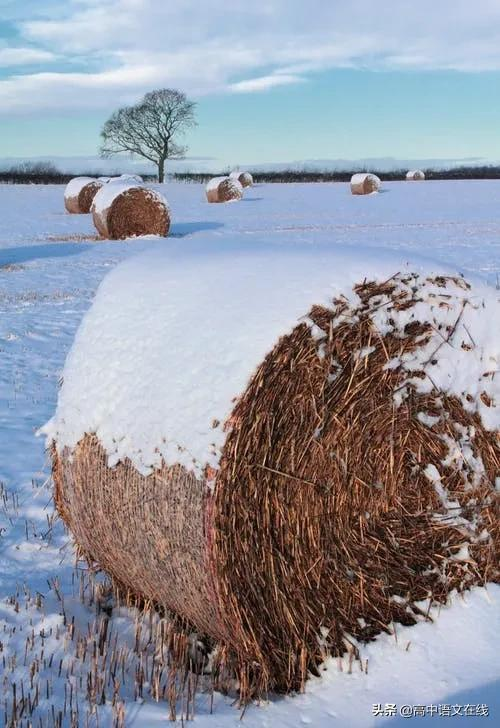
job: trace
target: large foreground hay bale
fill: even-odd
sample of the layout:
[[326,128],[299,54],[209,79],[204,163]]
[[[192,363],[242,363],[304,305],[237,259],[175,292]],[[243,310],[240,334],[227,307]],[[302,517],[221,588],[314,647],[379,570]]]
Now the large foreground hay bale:
[[376,175],[369,173],[357,173],[352,176],[350,184],[352,195],[365,195],[380,191],[381,181]]
[[[55,503],[83,552],[134,594],[163,606],[218,643],[219,653],[238,673],[241,698],[264,691],[299,689],[328,653],[341,654],[352,637],[367,641],[394,621],[411,624],[424,617],[418,602],[428,597],[444,603],[450,590],[499,579],[499,532],[495,485],[500,469],[500,386],[496,377],[500,347],[491,345],[484,320],[497,320],[500,307],[492,291],[472,290],[462,279],[408,274],[359,283],[346,297],[327,287],[326,262],[335,267],[334,255],[324,261],[299,259],[295,270],[285,265],[298,301],[289,295],[288,282],[271,260],[253,268],[250,257],[206,262],[190,294],[187,275],[173,261],[152,256],[124,265],[105,281],[81,328],[67,362],[57,413],[45,429],[54,453]],[[233,290],[244,290],[249,276],[256,282],[254,314],[235,316]],[[261,359],[248,381],[240,349]],[[259,289],[257,271],[271,268],[274,290]],[[208,387],[207,360],[212,361],[214,381]],[[227,279],[219,271],[228,265]]]
[[167,202],[158,192],[138,185],[135,181],[120,180],[112,181],[102,187],[92,203],[92,212],[94,224],[101,236],[108,239],[121,239],[143,235],[154,235],[167,236],[170,228],[170,212]]
[[89,214],[94,197],[104,184],[102,180],[89,177],[77,177],[70,180],[65,189],[64,200],[66,209],[69,213],[76,214]]
[[425,175],[423,171],[419,170],[411,170],[407,172],[406,176],[406,180],[411,181],[421,181],[425,180]]
[[246,171],[241,172],[239,171],[234,171],[230,173],[230,177],[239,181],[243,188],[250,187],[253,185],[253,178],[252,174]]
[[236,179],[232,177],[217,177],[211,179],[206,186],[206,191],[207,201],[213,203],[217,203],[237,201],[241,199],[243,195],[243,188],[240,182]]

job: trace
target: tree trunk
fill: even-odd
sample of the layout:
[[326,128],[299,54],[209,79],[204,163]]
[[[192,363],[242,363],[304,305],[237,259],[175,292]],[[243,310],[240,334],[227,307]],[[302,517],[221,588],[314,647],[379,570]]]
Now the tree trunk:
[[161,158],[158,162],[158,180],[159,184],[164,182],[164,168],[165,160]]

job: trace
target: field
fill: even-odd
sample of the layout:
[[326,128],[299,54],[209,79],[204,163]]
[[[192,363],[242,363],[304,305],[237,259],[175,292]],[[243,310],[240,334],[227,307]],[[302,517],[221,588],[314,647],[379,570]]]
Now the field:
[[[374,260],[383,260],[397,268],[412,261],[478,278],[500,291],[500,180],[465,181],[386,182],[380,194],[364,198],[351,196],[347,184],[261,184],[250,189],[239,204],[207,205],[201,185],[176,183],[158,186],[170,202],[173,222],[169,239],[144,238],[122,242],[97,242],[90,216],[64,214],[63,186],[0,185],[0,726],[15,714],[20,725],[28,725],[27,690],[39,697],[32,725],[56,725],[62,710],[62,725],[69,725],[70,702],[82,725],[108,726],[125,711],[128,726],[162,725],[169,713],[165,703],[153,701],[148,687],[149,627],[125,607],[114,610],[105,639],[123,646],[119,697],[112,706],[113,686],[94,687],[102,667],[91,661],[92,643],[102,626],[93,602],[94,583],[81,566],[75,573],[72,543],[53,513],[49,465],[44,440],[35,433],[53,414],[63,364],[77,328],[101,280],[118,262],[153,246],[167,246],[173,256],[181,248],[195,255],[222,246],[248,250],[266,243],[306,249],[310,246],[335,247],[344,264],[367,264],[367,276]],[[500,712],[500,586],[491,585],[452,599],[451,605],[429,613],[436,620],[411,627],[396,626],[395,632],[361,648],[362,661],[329,660],[321,679],[311,678],[305,695],[270,700],[266,705],[247,707],[243,722],[251,728],[271,726],[382,726],[392,714],[387,705],[488,704],[490,717],[467,717],[467,724],[498,723]],[[239,724],[240,714],[227,697],[199,694],[195,724],[221,727]],[[382,715],[375,716],[373,706],[381,704]],[[405,719],[396,717],[390,725],[401,725]],[[137,679],[138,664],[145,675]],[[90,709],[87,694],[97,706]]]

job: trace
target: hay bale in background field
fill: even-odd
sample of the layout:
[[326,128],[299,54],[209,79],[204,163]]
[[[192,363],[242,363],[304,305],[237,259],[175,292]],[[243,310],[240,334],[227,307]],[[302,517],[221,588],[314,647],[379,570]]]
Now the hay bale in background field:
[[224,202],[237,201],[241,199],[243,195],[243,189],[241,184],[237,179],[225,176],[227,177],[217,177],[210,180],[206,186],[206,191],[207,201],[213,203],[220,203]]
[[154,235],[167,236],[170,228],[170,213],[167,202],[158,192],[139,185],[133,181],[119,180],[104,185],[95,197],[92,206],[93,222],[100,235],[108,239],[120,239],[143,235]]
[[419,170],[409,170],[406,175],[406,179],[409,181],[421,181],[425,180],[425,175],[423,171]]
[[248,172],[232,171],[230,177],[239,181],[243,188],[247,187],[251,187],[253,184],[253,176]]
[[499,304],[494,291],[470,287],[463,279],[405,273],[362,283],[353,288],[339,282],[353,274],[330,253],[302,255],[273,250],[269,256],[213,256],[193,285],[190,267],[153,252],[121,265],[104,281],[81,327],[66,366],[56,414],[45,430],[54,453],[55,498],[58,508],[83,552],[134,594],[168,608],[220,645],[215,657],[235,668],[243,701],[252,694],[299,689],[328,653],[343,654],[348,639],[368,640],[395,621],[410,625],[423,617],[417,602],[429,597],[444,603],[450,590],[499,579],[499,529],[494,482],[499,472],[500,383],[497,376],[500,346],[488,333],[488,321],[498,319]]
[[100,180],[89,177],[75,177],[66,186],[64,194],[64,200],[66,209],[69,213],[76,214],[87,214],[90,212],[92,203],[95,196],[104,183]]
[[135,174],[130,174],[126,173],[121,175],[116,179],[118,179],[126,181],[132,181],[138,183],[142,183],[144,182],[143,178],[139,175]]
[[381,181],[376,175],[369,173],[357,173],[352,176],[350,184],[352,195],[365,195],[380,191]]

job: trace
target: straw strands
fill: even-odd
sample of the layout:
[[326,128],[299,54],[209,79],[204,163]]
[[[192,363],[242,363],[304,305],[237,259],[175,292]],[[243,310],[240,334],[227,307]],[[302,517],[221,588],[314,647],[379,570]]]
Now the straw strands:
[[[241,701],[270,690],[301,690],[309,672],[316,673],[326,654],[342,655],[352,639],[369,640],[396,620],[408,625],[425,618],[417,602],[427,598],[444,603],[449,592],[499,578],[500,537],[495,479],[500,471],[499,429],[484,426],[487,412],[496,413],[499,403],[492,399],[490,364],[486,360],[479,380],[468,379],[471,391],[459,396],[442,390],[437,383],[451,348],[477,362],[474,339],[460,323],[468,311],[482,304],[463,279],[399,274],[385,281],[365,281],[354,288],[355,299],[333,298],[330,303],[311,306],[305,317],[275,343],[243,391],[235,394],[233,409],[223,426],[225,441],[218,467],[206,467],[203,476],[179,464],[157,466],[151,474],[140,473],[126,457],[111,468],[97,434],[89,431],[73,448],[52,444],[56,505],[86,557],[104,568],[122,588],[177,614],[184,647],[177,655],[178,665],[185,664],[191,630],[206,635],[217,659],[237,677]],[[481,402],[482,417],[473,403]]]

